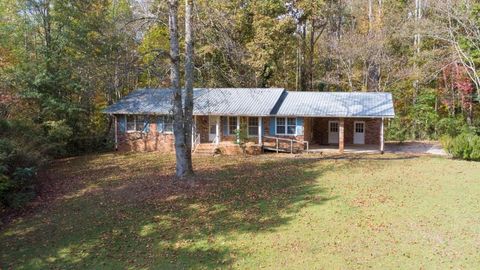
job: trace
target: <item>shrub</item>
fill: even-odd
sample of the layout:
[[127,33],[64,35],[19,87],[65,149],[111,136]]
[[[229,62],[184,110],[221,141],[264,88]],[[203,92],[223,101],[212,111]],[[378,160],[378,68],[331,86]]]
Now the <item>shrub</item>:
[[6,133],[10,131],[11,127],[11,125],[9,121],[2,119],[0,119],[0,135],[6,134]]
[[472,150],[470,154],[470,160],[479,161],[480,161],[480,136],[474,136],[472,139],[471,146],[472,144]]
[[103,136],[98,136],[94,137],[74,137],[67,143],[66,147],[66,151],[71,155],[76,155],[88,153],[93,152],[99,152],[107,150],[113,149],[115,143],[110,139],[106,138]]
[[462,132],[466,125],[465,121],[461,118],[453,118],[449,117],[451,118],[444,118],[439,121],[438,122],[436,126],[436,131],[439,136],[447,135],[453,137],[459,136],[458,135]]
[[402,142],[406,140],[407,138],[407,129],[406,129],[404,124],[402,124],[399,118],[394,118],[389,124],[386,129],[385,135],[385,139],[388,140],[398,141]]
[[50,142],[57,143],[66,143],[70,139],[73,134],[73,132],[72,128],[67,125],[64,120],[60,121],[48,121],[44,123],[45,128],[46,126],[47,133],[47,137]]
[[5,205],[5,199],[10,191],[13,189],[13,184],[9,177],[3,174],[0,174],[0,202]]
[[34,185],[37,168],[42,164],[45,159],[41,150],[45,141],[41,138],[42,132],[34,126],[29,126],[28,121],[9,121],[1,120],[0,126],[7,128],[0,131],[0,206],[4,206],[17,208],[21,206],[35,195],[34,190]]
[[441,141],[446,150],[454,157],[466,160],[480,161],[480,136],[477,135],[470,132],[465,132],[453,138],[447,136],[443,137]]

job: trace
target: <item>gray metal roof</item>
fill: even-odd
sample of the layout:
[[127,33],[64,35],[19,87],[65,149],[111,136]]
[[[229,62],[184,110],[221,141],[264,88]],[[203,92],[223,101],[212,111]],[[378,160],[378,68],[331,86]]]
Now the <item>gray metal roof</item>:
[[[266,116],[270,115],[278,101],[284,90],[280,88],[196,88],[194,91],[194,115],[229,115],[252,116]],[[126,96],[116,103],[108,107],[104,112],[110,114],[171,114],[173,111],[173,89],[139,89]]]
[[[292,92],[279,88],[195,88],[194,93],[194,115],[203,115],[275,116],[334,117],[377,117],[394,118],[394,111],[391,93],[365,92]],[[171,114],[173,110],[173,89],[139,89],[126,96],[116,103],[108,107],[104,112],[110,114]]]
[[369,92],[292,92],[288,91],[282,96],[283,100],[278,109],[271,113],[280,116],[297,116],[350,117],[379,117],[392,118],[395,116],[392,97],[391,93]]
[[104,113],[113,114],[171,114],[173,107],[172,103],[173,99],[173,91],[170,89],[139,89],[132,92],[114,104],[108,107],[104,111]]
[[200,88],[194,90],[194,114],[199,115],[228,115],[251,116],[269,116],[282,95],[285,89],[277,88],[218,88],[212,89],[204,88]]

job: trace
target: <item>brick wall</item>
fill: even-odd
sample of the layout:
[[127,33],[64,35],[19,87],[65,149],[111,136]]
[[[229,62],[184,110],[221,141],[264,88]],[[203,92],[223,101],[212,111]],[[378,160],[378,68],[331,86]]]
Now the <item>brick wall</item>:
[[118,133],[118,151],[151,151],[170,152],[174,152],[174,135],[170,133],[157,133],[156,123],[150,123],[150,130],[148,133],[136,132]]
[[[354,128],[354,121],[365,121],[365,144],[374,145],[380,145],[380,139],[381,119],[348,118],[344,120],[345,122],[345,144],[353,144]],[[338,121],[338,118],[313,118],[313,138],[310,140],[315,143],[324,145],[328,144],[328,121]]]

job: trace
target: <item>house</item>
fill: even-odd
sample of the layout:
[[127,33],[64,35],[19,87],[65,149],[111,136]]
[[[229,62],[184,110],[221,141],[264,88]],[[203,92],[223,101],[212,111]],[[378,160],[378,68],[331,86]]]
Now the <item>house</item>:
[[[350,145],[373,145],[383,152],[384,142],[383,136],[384,119],[395,117],[391,93],[349,92],[294,92],[279,88],[195,88],[194,93],[194,122],[192,144],[195,149],[215,150],[228,154],[239,152],[236,130],[244,129],[250,142],[248,150],[252,153],[258,153],[264,150],[295,152],[311,149],[324,145],[335,145],[341,153]],[[161,151],[165,152],[174,151],[173,120],[173,89],[140,89],[131,93],[116,103],[108,107],[104,112],[115,117],[115,142],[117,150]]]

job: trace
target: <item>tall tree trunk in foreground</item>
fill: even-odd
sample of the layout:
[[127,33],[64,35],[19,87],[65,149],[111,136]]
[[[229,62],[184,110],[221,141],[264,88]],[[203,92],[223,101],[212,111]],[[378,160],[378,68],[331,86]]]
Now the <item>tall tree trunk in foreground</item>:
[[178,28],[178,0],[169,0],[169,22],[170,44],[171,72],[170,76],[171,82],[171,87],[174,91],[174,104],[173,108],[174,118],[174,131],[175,141],[176,163],[176,176],[182,178],[188,174],[188,156],[186,155],[187,147],[185,143],[186,135],[184,124],[185,120],[183,108],[182,95],[182,90],[180,86],[180,73],[179,68],[180,62],[179,51]]
[[191,155],[192,143],[192,132],[193,110],[193,93],[194,71],[194,48],[193,25],[193,0],[186,0],[185,15],[185,46],[186,50],[185,69],[185,89],[186,93],[185,96],[184,121],[184,125],[186,137],[185,139],[187,163],[186,165],[187,169],[186,174],[193,174],[192,159]]

